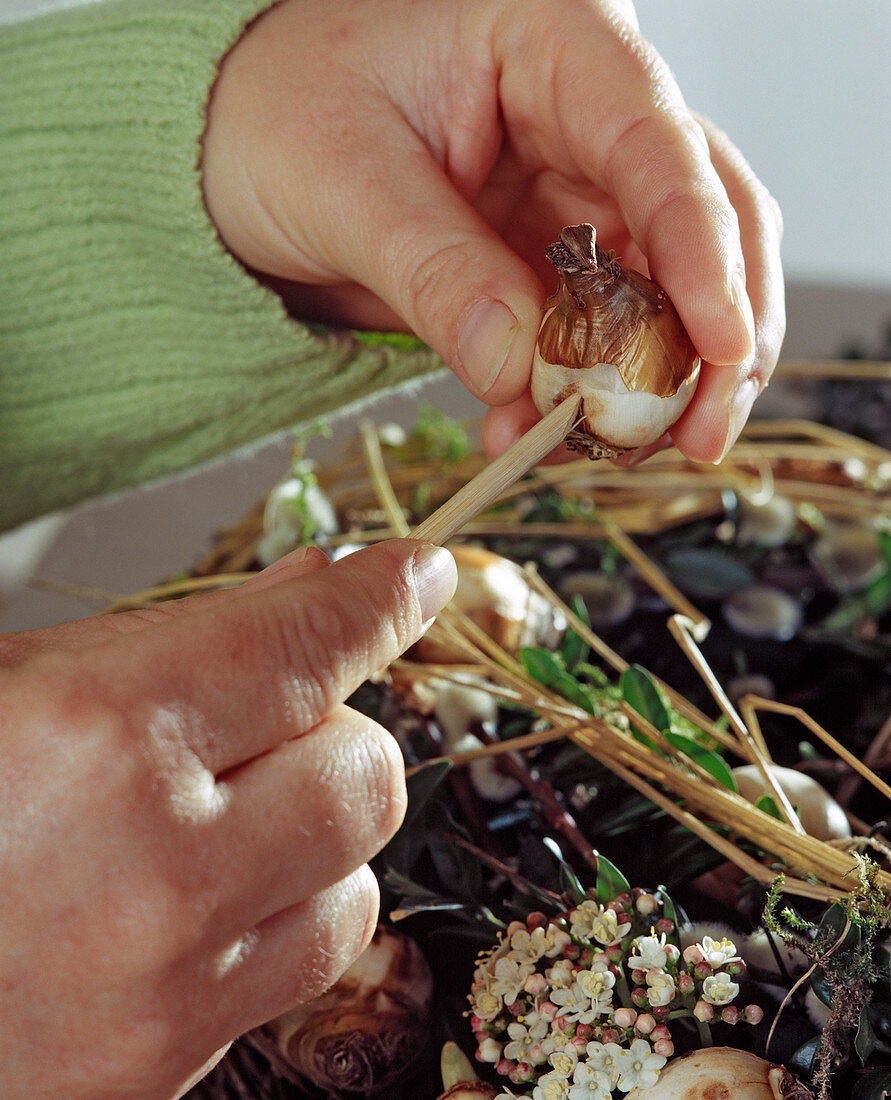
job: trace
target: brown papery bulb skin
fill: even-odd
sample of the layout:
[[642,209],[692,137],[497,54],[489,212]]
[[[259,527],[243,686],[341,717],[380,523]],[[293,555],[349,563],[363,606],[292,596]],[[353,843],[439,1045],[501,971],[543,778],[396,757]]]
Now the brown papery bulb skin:
[[651,1087],[633,1091],[635,1100],[814,1100],[812,1092],[798,1081],[783,1067],[766,1061],[751,1053],[728,1047],[710,1047],[694,1051],[670,1060],[661,1072],[658,1081]]
[[625,268],[597,246],[594,226],[585,224],[563,228],[560,240],[545,251],[561,275],[558,290],[546,303],[533,364],[531,390],[537,409],[544,415],[575,391],[581,393],[583,420],[567,438],[567,445],[591,458],[611,457],[660,439],[691,401],[698,380],[700,360],[674,307],[663,289],[640,273]]

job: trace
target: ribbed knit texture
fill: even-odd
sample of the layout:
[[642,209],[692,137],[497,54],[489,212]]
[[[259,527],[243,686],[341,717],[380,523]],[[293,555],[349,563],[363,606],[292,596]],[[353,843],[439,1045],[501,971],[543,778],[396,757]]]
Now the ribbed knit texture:
[[250,20],[269,5],[269,0],[109,0],[0,28],[0,530],[72,502],[180,470],[293,424],[314,418],[442,366],[429,350],[404,351],[385,343],[370,347],[346,333],[315,333],[288,318],[277,296],[261,287],[222,246],[202,204],[198,163],[206,106],[219,62]]

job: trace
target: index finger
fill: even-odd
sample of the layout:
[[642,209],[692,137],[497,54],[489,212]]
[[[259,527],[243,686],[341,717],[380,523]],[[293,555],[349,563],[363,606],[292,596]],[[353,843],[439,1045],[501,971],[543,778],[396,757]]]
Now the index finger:
[[[746,295],[745,266],[737,216],[713,164],[703,129],[688,109],[670,71],[656,51],[618,11],[564,1],[557,10],[550,4],[549,19],[537,23],[538,42],[529,45],[545,68],[538,82],[503,81],[521,116],[531,121],[531,131],[541,159],[557,172],[562,170],[605,191],[615,202],[634,241],[648,260],[649,273],[671,297],[702,359],[714,364],[737,364],[751,355],[755,339],[751,308]],[[577,221],[588,217],[581,209]]]
[[[448,551],[409,540],[396,540],[359,551],[317,572],[287,579],[287,571],[280,583],[193,614],[186,614],[76,655],[75,664],[82,659],[90,693],[123,715],[135,736],[148,736],[153,757],[181,768],[184,756],[197,757],[203,767],[216,775],[306,732],[352,693],[368,676],[390,663],[422,634],[426,624],[451,597],[456,581],[455,563]],[[101,663],[95,656],[105,648]]]

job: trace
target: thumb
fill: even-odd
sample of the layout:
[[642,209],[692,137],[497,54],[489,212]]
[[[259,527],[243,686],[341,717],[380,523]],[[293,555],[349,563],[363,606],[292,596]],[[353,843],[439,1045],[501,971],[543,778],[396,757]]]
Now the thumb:
[[474,395],[495,406],[516,400],[527,387],[544,293],[538,278],[460,194],[422,142],[409,149],[403,132],[394,136],[393,147],[403,147],[404,157],[392,157],[392,169],[363,173],[363,165],[355,166],[350,185],[356,188],[354,200],[349,203],[351,231],[334,236],[331,247],[338,251],[330,262],[385,301],[425,343],[436,350]]

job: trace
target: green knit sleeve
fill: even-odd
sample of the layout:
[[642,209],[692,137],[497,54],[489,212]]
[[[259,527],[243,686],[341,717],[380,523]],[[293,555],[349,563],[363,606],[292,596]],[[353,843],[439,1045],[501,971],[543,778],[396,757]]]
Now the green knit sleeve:
[[183,469],[298,422],[316,418],[442,366],[430,351],[359,339],[347,332],[314,332],[288,318],[277,296],[260,286],[221,245],[202,203],[198,161],[207,100],[221,59],[249,21],[270,4],[267,0],[105,0],[0,28],[0,530],[67,504]]

